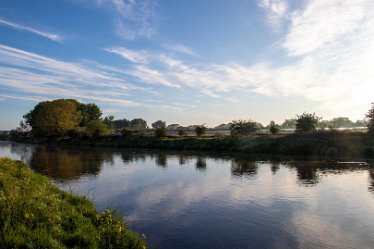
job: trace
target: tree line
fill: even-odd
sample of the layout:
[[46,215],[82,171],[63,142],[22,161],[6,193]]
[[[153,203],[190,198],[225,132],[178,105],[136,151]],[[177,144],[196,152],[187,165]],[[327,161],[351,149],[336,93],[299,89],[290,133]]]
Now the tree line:
[[[32,135],[38,137],[67,136],[103,136],[118,132],[125,134],[129,134],[139,132],[143,132],[149,129],[146,121],[141,118],[137,118],[130,120],[124,118],[115,120],[114,116],[110,116],[102,117],[102,110],[94,103],[85,104],[73,99],[58,99],[51,101],[43,101],[39,103],[29,112],[23,116],[24,120],[21,121],[19,130],[23,131],[31,129]],[[311,132],[317,129],[336,129],[342,127],[350,128],[366,126],[370,134],[374,134],[374,102],[366,116],[367,120],[360,120],[353,122],[347,118],[343,117],[336,118],[329,120],[324,120],[313,113],[304,113],[291,119],[287,119],[281,124],[276,124],[273,120],[266,126],[251,120],[234,120],[227,124],[222,124],[214,128],[219,129],[230,130],[231,135],[249,135],[255,133],[261,129],[268,129],[272,134],[276,134],[282,129],[295,129],[296,132]],[[178,124],[172,124],[167,126],[165,121],[158,120],[151,124],[155,136],[162,137],[166,135],[167,130],[172,130],[177,131],[178,135],[183,136],[189,131],[194,131],[198,137],[204,134],[208,128],[204,125],[192,125],[187,127],[183,127]]]

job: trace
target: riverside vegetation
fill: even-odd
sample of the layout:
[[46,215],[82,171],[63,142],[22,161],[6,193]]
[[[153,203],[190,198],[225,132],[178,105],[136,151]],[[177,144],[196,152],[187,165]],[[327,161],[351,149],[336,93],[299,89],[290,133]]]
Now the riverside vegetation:
[[[227,125],[223,124],[219,126],[230,130],[230,135],[204,136],[208,128],[203,125],[196,125],[188,127],[181,127],[176,124],[166,126],[165,121],[159,120],[152,124],[152,129],[148,129],[146,121],[140,118],[129,120],[114,120],[114,116],[103,117],[100,108],[95,104],[83,104],[71,99],[61,99],[41,102],[25,115],[18,132],[13,132],[12,140],[35,143],[52,143],[60,145],[119,147],[149,149],[188,150],[218,151],[256,153],[286,154],[295,155],[336,156],[360,156],[370,157],[374,156],[374,103],[366,116],[366,120],[355,122],[360,126],[367,126],[367,132],[346,130],[341,132],[338,128],[342,126],[353,127],[354,123],[347,118],[337,118],[327,121],[313,114],[305,113],[298,115],[293,119],[285,120],[284,124],[278,125],[272,121],[267,127],[268,133],[263,133],[264,127],[258,123],[251,120],[234,120]],[[293,128],[295,132],[287,133],[280,131],[283,127]],[[174,130],[175,135],[167,135],[170,129]],[[191,131],[195,132],[196,136],[191,136]],[[31,132],[24,132],[31,129]]]
[[91,202],[84,197],[73,195],[60,190],[45,177],[31,171],[24,163],[0,157],[0,248],[123,248],[146,248],[145,242],[127,228],[123,221],[112,211],[106,210],[100,215]]

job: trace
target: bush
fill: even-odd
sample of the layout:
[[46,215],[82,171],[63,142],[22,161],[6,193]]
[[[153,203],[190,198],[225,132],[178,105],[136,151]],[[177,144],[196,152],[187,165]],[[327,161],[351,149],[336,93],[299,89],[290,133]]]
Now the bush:
[[186,134],[186,132],[184,130],[180,129],[178,131],[178,135],[181,136],[185,136]]
[[195,127],[195,132],[197,136],[201,136],[205,134],[206,132],[207,127],[204,126],[206,125],[199,125]]
[[233,121],[229,123],[230,127],[230,131],[232,135],[249,135],[255,133],[258,129],[257,123],[250,120],[246,121],[242,120],[233,120]]
[[269,127],[270,134],[271,133],[274,135],[278,133],[279,131],[279,126],[274,123],[276,122],[272,121],[271,120]]
[[165,137],[166,135],[166,128],[164,127],[159,128],[155,129],[155,136],[159,138],[161,137]]
[[91,121],[87,124],[86,131],[89,136],[93,136],[95,137],[109,135],[110,133],[110,129],[107,124],[106,124],[102,121],[98,120],[95,120]]

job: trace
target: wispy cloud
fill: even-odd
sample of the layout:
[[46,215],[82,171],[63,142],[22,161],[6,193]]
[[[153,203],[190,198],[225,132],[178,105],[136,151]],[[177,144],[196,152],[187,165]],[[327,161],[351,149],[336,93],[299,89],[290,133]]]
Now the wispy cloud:
[[[370,1],[358,0],[352,2],[330,1],[322,1],[317,0],[306,2],[305,6],[295,12],[290,17],[289,29],[279,47],[287,52],[284,59],[298,54],[299,58],[295,61],[281,66],[275,66],[269,61],[263,61],[251,66],[246,66],[234,63],[218,64],[203,64],[186,62],[185,60],[173,57],[167,54],[157,54],[141,50],[131,52],[142,55],[139,58],[147,58],[147,62],[139,66],[139,61],[128,69],[129,73],[144,82],[169,86],[187,87],[195,89],[208,96],[215,98],[225,98],[230,91],[248,91],[268,96],[289,96],[302,97],[307,100],[319,103],[319,108],[324,111],[333,110],[337,113],[365,108],[372,100],[371,93],[374,89],[371,82],[374,77],[374,72],[371,68],[374,54],[374,2]],[[327,27],[322,29],[316,28],[324,25]],[[340,103],[338,108],[336,103]]]
[[132,50],[122,47],[111,47],[113,48],[108,48],[104,49],[105,51],[116,54],[131,62],[136,63],[146,64],[149,63],[149,62],[153,56],[149,53],[145,51],[136,51]]
[[[113,19],[115,26],[115,31],[118,36],[126,40],[133,40],[139,37],[143,37],[150,38],[156,34],[157,34],[157,25],[159,19],[155,12],[155,8],[156,4],[153,0],[95,0],[96,6],[101,8],[105,8],[111,11],[113,15]],[[92,1],[87,1],[90,3]]]
[[167,42],[168,43],[163,43],[162,46],[166,49],[175,52],[197,57],[198,55],[193,49],[186,46],[182,44],[177,43]]
[[4,25],[18,30],[30,32],[32,33],[54,41],[60,42],[64,39],[63,38],[61,35],[44,31],[39,30],[31,27],[19,24],[2,19],[0,19],[0,25]]
[[141,104],[128,99],[129,93],[133,91],[142,91],[142,89],[128,83],[123,79],[123,75],[113,75],[113,72],[103,70],[96,67],[91,67],[79,64],[66,62],[53,59],[3,45],[0,45],[0,86],[8,92],[16,92],[45,98],[58,97],[71,97],[84,100],[115,104],[123,106],[138,106]]
[[285,17],[287,13],[288,8],[288,4],[287,0],[259,0],[258,5],[266,11],[266,13],[268,21],[273,27],[278,28],[282,22]]
[[312,1],[308,1],[306,7],[295,12],[292,16],[290,30],[285,39],[283,46],[290,55],[306,55],[322,49],[326,47],[329,48],[344,43],[350,44],[352,40],[361,35],[365,35],[364,29],[368,29],[367,25],[371,24],[373,16],[373,1],[369,0],[354,0],[350,1],[332,0],[327,1],[321,0],[316,0]]

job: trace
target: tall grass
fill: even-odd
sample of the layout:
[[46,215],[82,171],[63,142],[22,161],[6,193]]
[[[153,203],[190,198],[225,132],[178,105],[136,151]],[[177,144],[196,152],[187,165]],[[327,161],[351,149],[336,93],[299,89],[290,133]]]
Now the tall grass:
[[145,248],[145,242],[127,228],[124,223],[114,212],[107,210],[99,215],[91,202],[84,197],[73,195],[60,190],[45,177],[31,171],[24,163],[0,157],[0,248]]

